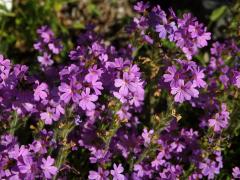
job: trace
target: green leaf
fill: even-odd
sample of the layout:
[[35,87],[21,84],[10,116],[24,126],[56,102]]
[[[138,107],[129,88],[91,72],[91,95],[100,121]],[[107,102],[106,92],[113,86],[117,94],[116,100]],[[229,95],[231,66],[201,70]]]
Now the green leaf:
[[87,8],[90,13],[94,16],[95,16],[99,17],[101,13],[100,12],[96,5],[91,3],[92,4],[88,4]]
[[79,22],[74,22],[73,27],[75,29],[84,29],[85,27],[83,23]]
[[227,6],[224,5],[214,10],[210,16],[210,20],[213,22],[217,21],[225,12],[227,10]]

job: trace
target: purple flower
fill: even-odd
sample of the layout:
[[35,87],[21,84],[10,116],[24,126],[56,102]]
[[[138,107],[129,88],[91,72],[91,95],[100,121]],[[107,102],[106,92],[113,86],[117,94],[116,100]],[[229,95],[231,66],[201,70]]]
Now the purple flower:
[[178,83],[177,81],[176,87],[172,87],[171,94],[175,95],[174,100],[176,101],[174,102],[179,102],[181,103],[185,101],[186,100],[191,100],[192,97],[198,97],[199,92],[195,88],[195,87],[191,82],[187,82],[187,84],[184,84],[184,80],[180,80],[182,79],[178,80]]
[[61,95],[60,94],[60,99],[66,103],[69,103],[72,98],[72,100],[73,102],[78,103],[80,99],[81,95],[80,97],[80,91],[82,87],[83,86],[79,83],[75,81],[77,80],[72,79],[74,80],[71,80],[70,85],[69,85],[65,83],[61,83],[61,84],[58,89],[59,89],[59,91]]
[[139,177],[143,177],[144,175],[144,171],[142,165],[138,164],[135,164],[134,167],[134,171],[137,172],[137,176]]
[[92,156],[89,158],[91,163],[95,163],[105,161],[108,155],[108,152],[104,151],[106,150],[100,149],[92,148],[90,149],[91,153]]
[[59,43],[59,41],[58,43],[55,39],[54,41],[48,44],[49,51],[50,50],[51,50],[53,54],[59,54],[62,48],[62,47]]
[[37,32],[41,37],[44,43],[49,43],[52,38],[54,34],[51,29],[47,26],[44,26],[40,27],[37,31]]
[[125,178],[123,174],[122,174],[124,170],[124,169],[120,163],[118,166],[114,163],[113,168],[113,170],[111,170],[111,173],[113,177],[113,180],[124,180]]
[[215,119],[210,119],[208,120],[210,128],[211,127],[213,127],[213,130],[216,132],[222,131],[220,130],[224,128],[227,126],[227,123],[223,121],[220,120],[218,114],[216,114]]
[[164,79],[164,82],[171,82],[170,86],[174,86],[176,84],[177,80],[175,76],[176,76],[177,70],[175,66],[171,66],[167,68],[167,72],[169,73],[163,75]]
[[0,54],[0,79],[0,83],[2,83],[1,81],[4,81],[8,77],[10,72],[11,66],[10,60],[6,59],[4,59],[3,55]]
[[25,174],[29,174],[33,173],[32,170],[33,172],[32,166],[33,162],[31,157],[29,156],[23,156],[22,160],[24,161],[20,163],[19,163],[18,167],[21,173]]
[[46,124],[50,125],[54,122],[52,121],[56,121],[60,118],[59,117],[55,112],[55,109],[53,108],[47,107],[46,111],[47,110],[48,111],[40,113],[40,117],[42,121],[43,120],[45,123]]
[[34,48],[40,52],[44,52],[44,56],[42,57],[39,56],[38,59],[41,64],[45,66],[52,65],[53,61],[50,58],[52,57],[48,55],[47,52],[50,53],[50,52],[54,54],[59,54],[62,49],[62,46],[59,40],[55,38],[54,39],[54,34],[52,30],[47,26],[43,26],[37,30],[37,34],[38,33],[40,37],[39,36],[38,43],[37,41],[34,45]]
[[[206,42],[211,39],[211,33],[207,32],[204,33],[202,34],[197,37],[197,46],[200,48],[207,46],[208,43]],[[206,31],[206,27],[205,30]]]
[[217,165],[215,161],[212,161],[208,159],[206,159],[204,163],[200,163],[199,168],[201,169],[202,173],[204,176],[208,176],[208,179],[214,179],[215,174],[219,174],[219,167],[218,169]]
[[1,137],[0,144],[4,146],[7,146],[11,144],[12,143],[16,143],[16,139],[13,135],[9,134],[5,134],[7,135],[2,135]]
[[18,157],[22,156],[23,157],[30,155],[30,152],[29,151],[24,145],[20,146],[17,144],[8,152],[10,158],[12,158],[17,160],[18,158]]
[[121,120],[128,119],[126,120],[130,119],[131,115],[132,114],[127,111],[129,111],[129,107],[127,106],[122,106],[120,110],[116,112],[118,113],[117,114]]
[[55,104],[56,106],[55,105],[55,110],[56,116],[59,116],[60,118],[60,116],[65,114],[65,111],[61,104]]
[[98,171],[97,172],[95,171],[89,171],[89,176],[87,177],[91,180],[108,180],[109,178],[108,179],[109,171],[105,171],[100,167],[98,167]]
[[123,79],[116,79],[114,84],[116,88],[117,87],[120,87],[119,92],[121,94],[125,96],[129,94],[128,93],[129,91],[134,92],[136,89],[135,84],[132,80],[132,78],[133,77],[129,76],[129,74],[125,72],[124,74],[123,72]]
[[183,150],[184,148],[185,150],[185,146],[183,144],[176,142],[172,142],[170,145],[170,147],[171,151],[182,152]]
[[221,74],[223,75],[220,75],[219,79],[226,88],[229,82],[229,79],[227,75],[225,74]]
[[156,159],[155,160],[151,162],[151,166],[157,170],[159,170],[159,166],[163,165],[166,161],[164,159],[164,153],[163,152],[159,152]]
[[222,109],[220,113],[216,113],[214,118],[208,120],[208,125],[213,128],[213,129],[215,132],[219,132],[223,129],[227,127],[228,123],[229,118],[230,120],[229,113],[227,110],[227,108],[225,104],[222,104],[221,109]]
[[34,49],[40,52],[43,52],[44,46],[42,42],[36,42],[36,44],[35,42],[33,46],[34,48]]
[[95,81],[96,82],[99,78],[103,72],[101,69],[97,69],[97,65],[92,66],[94,67],[88,69],[89,73],[85,76],[85,80],[88,82],[92,82]]
[[206,86],[206,82],[203,80],[205,76],[206,75],[202,72],[205,70],[200,70],[200,68],[198,67],[194,69],[194,77],[193,84],[194,84],[198,87],[203,87],[204,88]]
[[50,55],[45,52],[44,52],[43,56],[38,56],[37,59],[38,57],[38,62],[40,62],[42,66],[47,66],[45,67],[50,66],[55,62],[51,59],[51,55]]
[[101,90],[103,90],[102,83],[102,82],[97,81],[93,81],[90,83],[90,87],[94,90],[96,95],[101,95]]
[[84,110],[91,110],[95,109],[95,104],[93,102],[97,101],[98,97],[98,96],[92,94],[91,96],[90,92],[90,88],[86,88],[86,89],[85,93],[84,90],[81,94],[81,99],[79,103],[79,106]]
[[192,55],[194,55],[198,52],[198,48],[201,48],[206,46],[207,45],[207,41],[211,39],[210,35],[212,34],[208,32],[206,32],[206,27],[203,27],[203,24],[198,23],[196,20],[196,18],[193,18],[190,13],[185,13],[182,19],[178,19],[178,28],[175,32],[174,36],[174,40],[176,43],[176,45],[182,49],[188,59],[192,59]]
[[31,144],[29,145],[31,146],[29,146],[32,151],[36,153],[38,153],[38,152],[42,154],[46,153],[47,151],[45,147],[42,143],[42,142],[36,140]]
[[136,92],[133,94],[132,99],[130,99],[129,103],[131,104],[129,105],[134,105],[136,107],[140,107],[140,106],[142,103],[144,99],[144,89],[142,87],[138,87]]
[[166,38],[167,34],[167,32],[164,25],[157,25],[156,28],[156,32],[160,33],[159,34],[159,38],[164,39]]
[[43,171],[44,175],[46,179],[50,179],[55,175],[57,174],[57,169],[54,165],[53,167],[54,161],[54,159],[49,156],[48,155],[47,159],[43,158],[42,161],[42,162],[41,166],[40,166]]
[[234,85],[238,88],[240,88],[240,74],[239,72],[239,76],[238,74],[235,78],[235,82]]
[[41,83],[40,85],[37,81],[37,84],[39,84],[35,90],[34,88],[34,100],[38,101],[43,100],[45,100],[47,98],[48,94],[48,85],[45,83]]
[[240,171],[239,167],[234,167],[232,170],[232,176],[237,179],[240,179]]
[[150,44],[153,44],[154,40],[148,35],[142,34],[144,41],[145,41]]
[[121,70],[127,65],[129,65],[129,61],[125,60],[124,62],[123,58],[119,57],[120,58],[116,58],[115,57],[114,62],[110,63],[112,68],[117,68],[115,69]]
[[135,6],[134,4],[134,10],[138,12],[144,12],[148,7],[149,9],[149,3],[145,3],[142,1],[138,2],[137,2]]
[[142,134],[142,136],[144,140],[144,145],[147,146],[150,144],[152,136],[154,132],[154,130],[152,130],[148,131],[145,127]]

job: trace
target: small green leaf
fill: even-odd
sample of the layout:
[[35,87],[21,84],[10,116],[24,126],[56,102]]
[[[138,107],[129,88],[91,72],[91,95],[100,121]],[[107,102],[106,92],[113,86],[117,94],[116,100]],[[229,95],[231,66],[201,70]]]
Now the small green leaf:
[[74,22],[73,27],[75,29],[84,29],[85,27],[83,23],[79,22]]
[[225,12],[227,10],[227,6],[224,5],[214,10],[210,16],[210,20],[213,22],[217,21]]

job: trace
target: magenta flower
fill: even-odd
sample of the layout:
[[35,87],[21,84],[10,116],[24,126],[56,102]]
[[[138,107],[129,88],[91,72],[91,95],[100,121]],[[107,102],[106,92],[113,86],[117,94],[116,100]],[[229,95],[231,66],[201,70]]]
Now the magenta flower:
[[183,150],[184,148],[185,150],[185,146],[183,144],[176,142],[172,142],[170,145],[170,147],[171,151],[182,152]]
[[97,172],[95,171],[89,171],[89,176],[87,177],[91,180],[108,180],[109,178],[108,179],[109,171],[106,171],[104,170],[100,167],[98,167],[98,171]]
[[239,72],[239,76],[238,74],[235,78],[235,82],[234,85],[238,88],[240,88],[240,74]]
[[53,38],[54,34],[52,30],[47,26],[43,26],[37,30],[37,32],[41,37],[43,41],[43,42],[48,43],[49,43],[52,38]]
[[33,143],[29,145],[31,146],[29,146],[32,151],[36,153],[38,153],[38,152],[42,154],[47,152],[47,151],[45,147],[42,143],[41,141],[35,140],[36,141],[32,142]]
[[38,101],[43,100],[45,100],[47,98],[48,94],[48,85],[46,83],[42,83],[38,85],[36,89],[34,89],[34,100]]
[[38,61],[39,62],[40,62],[42,66],[47,66],[45,67],[50,66],[55,62],[51,59],[51,55],[48,55],[45,51],[43,55],[44,56],[39,56],[37,57]]
[[143,165],[138,164],[135,164],[134,167],[134,171],[137,172],[137,176],[139,177],[143,177],[144,175],[144,170],[142,166]]
[[28,149],[23,145],[19,146],[17,143],[8,153],[10,158],[16,159],[17,161],[18,157],[22,156],[23,157],[30,155],[30,153]]
[[54,163],[54,159],[49,156],[48,155],[47,159],[43,158],[42,161],[42,165],[40,166],[43,171],[44,175],[46,179],[50,179],[55,175],[57,174],[57,168],[53,165]]
[[239,167],[234,167],[232,170],[232,174],[234,178],[239,179],[240,179],[240,171]]
[[26,174],[31,174],[33,170],[32,171],[32,166],[33,162],[31,157],[29,156],[23,156],[22,160],[24,161],[22,162],[18,165],[18,167],[21,173]]
[[145,127],[143,130],[142,136],[144,141],[144,145],[147,146],[150,144],[152,136],[154,132],[154,130],[152,130],[148,131]]
[[174,100],[176,101],[174,102],[179,102],[181,103],[185,101],[186,100],[191,100],[192,97],[198,97],[199,92],[198,91],[195,87],[191,82],[187,82],[187,84],[184,84],[184,80],[180,80],[182,79],[178,80],[176,87],[172,87],[171,94],[175,95]]
[[157,170],[159,170],[159,166],[163,165],[166,161],[165,159],[164,161],[164,153],[163,152],[159,152],[156,159],[155,160],[151,162],[151,166]]
[[[207,46],[208,43],[206,42],[211,39],[211,33],[207,32],[204,33],[202,34],[197,37],[197,46],[200,48]],[[205,30],[206,31],[206,27]]]
[[56,121],[60,118],[59,117],[55,112],[55,109],[53,108],[47,107],[46,111],[47,110],[48,111],[40,113],[40,117],[42,121],[43,120],[45,123],[46,124],[50,125],[54,122],[52,121]]
[[125,72],[124,74],[123,72],[123,79],[116,79],[114,84],[116,88],[117,87],[120,87],[119,92],[121,94],[126,96],[126,94],[127,96],[129,91],[134,92],[136,89],[135,84],[136,83],[132,82],[131,76],[127,75],[129,74]]
[[63,102],[68,103],[69,103],[72,98],[72,100],[73,102],[78,103],[80,99],[80,96],[79,91],[81,90],[82,86],[80,83],[76,82],[76,80],[72,80],[69,85],[65,83],[61,83],[61,84],[58,89],[59,89],[61,96],[60,94],[60,98]]
[[206,83],[203,79],[205,78],[205,74],[202,72],[205,70],[200,70],[200,68],[198,67],[194,69],[194,74],[195,74],[194,78],[193,83],[194,84],[198,87],[203,87],[203,89],[206,85]]
[[198,52],[198,48],[201,48],[207,45],[207,41],[211,39],[211,33],[207,32],[206,33],[206,28],[201,24],[196,21],[196,18],[192,17],[193,16],[189,13],[185,13],[182,19],[178,19],[177,23],[178,25],[178,27],[174,34],[174,42],[175,40],[177,46],[180,47],[185,54],[186,56],[189,60],[193,58],[191,57],[196,54]]
[[62,104],[57,104],[57,107],[56,105],[55,110],[56,116],[59,116],[60,118],[60,116],[65,114],[65,110],[64,109],[61,105]]
[[167,72],[169,72],[163,75],[164,79],[164,82],[171,82],[170,85],[170,86],[174,86],[176,84],[177,80],[176,76],[177,70],[175,66],[171,66],[167,68]]
[[11,64],[9,59],[4,59],[3,55],[0,54],[0,76],[1,80],[0,78],[0,84],[2,80],[4,81],[8,77],[10,72]]
[[51,50],[53,54],[59,54],[62,48],[62,47],[59,43],[58,41],[54,40],[54,41],[48,44],[49,51],[50,50]]
[[79,103],[79,106],[84,110],[91,110],[95,109],[95,104],[93,102],[97,101],[98,97],[98,96],[92,94],[91,96],[90,92],[90,88],[86,88],[86,89],[85,93],[84,90],[81,94],[81,99]]
[[94,82],[92,81],[96,82],[100,77],[103,72],[101,69],[97,69],[97,65],[94,65],[94,66],[88,69],[88,73],[89,72],[85,77],[85,80],[90,83],[90,82]]
[[[137,88],[137,91],[133,94],[132,99],[129,100],[131,101],[129,101],[131,105],[134,105],[136,107],[140,107],[140,104],[141,106],[143,99],[144,101],[144,89],[141,87]],[[120,99],[121,102],[125,102],[123,101]]]
[[109,61],[110,64],[109,65],[113,68],[117,68],[115,69],[122,70],[123,69],[125,65],[129,64],[129,61],[125,60],[122,59],[124,58],[118,57],[120,58],[115,58],[113,63],[112,61],[111,64]]
[[208,177],[208,179],[214,179],[214,175],[217,174],[219,174],[219,167],[218,169],[217,165],[215,161],[212,161],[208,159],[206,159],[204,163],[200,163],[199,168],[200,169],[201,169],[203,175]]
[[102,82],[96,81],[91,81],[90,86],[95,92],[96,95],[101,95],[101,90],[103,90]]
[[230,119],[229,115],[229,111],[228,113],[227,108],[225,104],[222,104],[221,108],[221,112],[220,113],[216,113],[214,118],[208,120],[208,124],[210,128],[211,126],[215,132],[219,132],[223,129],[226,128],[228,124],[228,120]]
[[126,177],[122,174],[124,170],[124,169],[120,163],[118,166],[114,163],[113,168],[113,170],[111,170],[111,173],[113,177],[113,180],[124,180],[125,178]]
[[164,39],[166,38],[167,34],[167,33],[166,29],[164,25],[157,25],[156,28],[156,32],[160,33],[159,34],[159,38]]
[[34,43],[33,47],[35,48],[33,49],[40,51],[38,52],[43,52],[44,47],[42,46],[44,46],[42,42],[41,41],[39,42]]
[[118,113],[117,114],[121,120],[128,119],[132,118],[131,117],[131,113],[127,112],[129,111],[129,107],[127,106],[122,106],[120,110],[116,112]]
[[142,1],[137,2],[134,6],[134,10],[138,12],[143,12],[148,8],[150,7],[149,3],[145,3]]
[[209,126],[209,127],[213,127],[213,130],[216,132],[222,131],[220,130],[224,128],[227,126],[227,122],[226,122],[219,120],[219,117],[217,113],[214,119],[210,119],[208,120]]

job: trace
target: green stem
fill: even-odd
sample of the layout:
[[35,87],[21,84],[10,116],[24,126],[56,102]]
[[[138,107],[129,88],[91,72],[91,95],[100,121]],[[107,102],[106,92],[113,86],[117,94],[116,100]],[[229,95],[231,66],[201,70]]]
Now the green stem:
[[120,127],[120,122],[115,122],[117,123],[113,122],[115,123],[113,126],[113,130],[112,128],[111,133],[109,137],[107,138],[105,147],[105,151],[107,152],[109,148],[112,138],[113,138]]
[[[164,113],[164,118],[162,119],[162,123],[159,123],[158,127],[157,125],[156,127],[154,135],[155,134],[159,138],[160,135],[163,130],[170,124],[172,115],[171,112],[171,111],[173,107],[173,102],[172,104],[171,102],[169,107],[166,113]],[[144,150],[140,155],[138,159],[133,163],[131,163],[130,168],[132,171],[133,169],[133,165],[136,164],[140,163],[147,157],[150,152],[155,151],[158,149],[158,145],[157,147],[155,143],[151,144],[146,148]],[[170,100],[168,101],[170,102]]]
[[[62,127],[61,128],[57,127],[55,131],[55,135],[54,136],[57,142],[61,142],[63,143],[61,148],[60,149],[56,158],[56,160],[55,164],[58,169],[65,163],[68,156],[70,152],[71,147],[67,142],[68,135],[70,134],[75,127],[75,124],[72,119],[73,119],[73,106],[66,111],[66,117],[62,123],[63,123]],[[57,176],[56,174],[53,179],[56,180]]]
[[17,113],[15,110],[13,113],[13,118],[10,122],[10,126],[9,133],[13,135],[14,135],[16,128],[17,130],[18,119],[19,121]]

